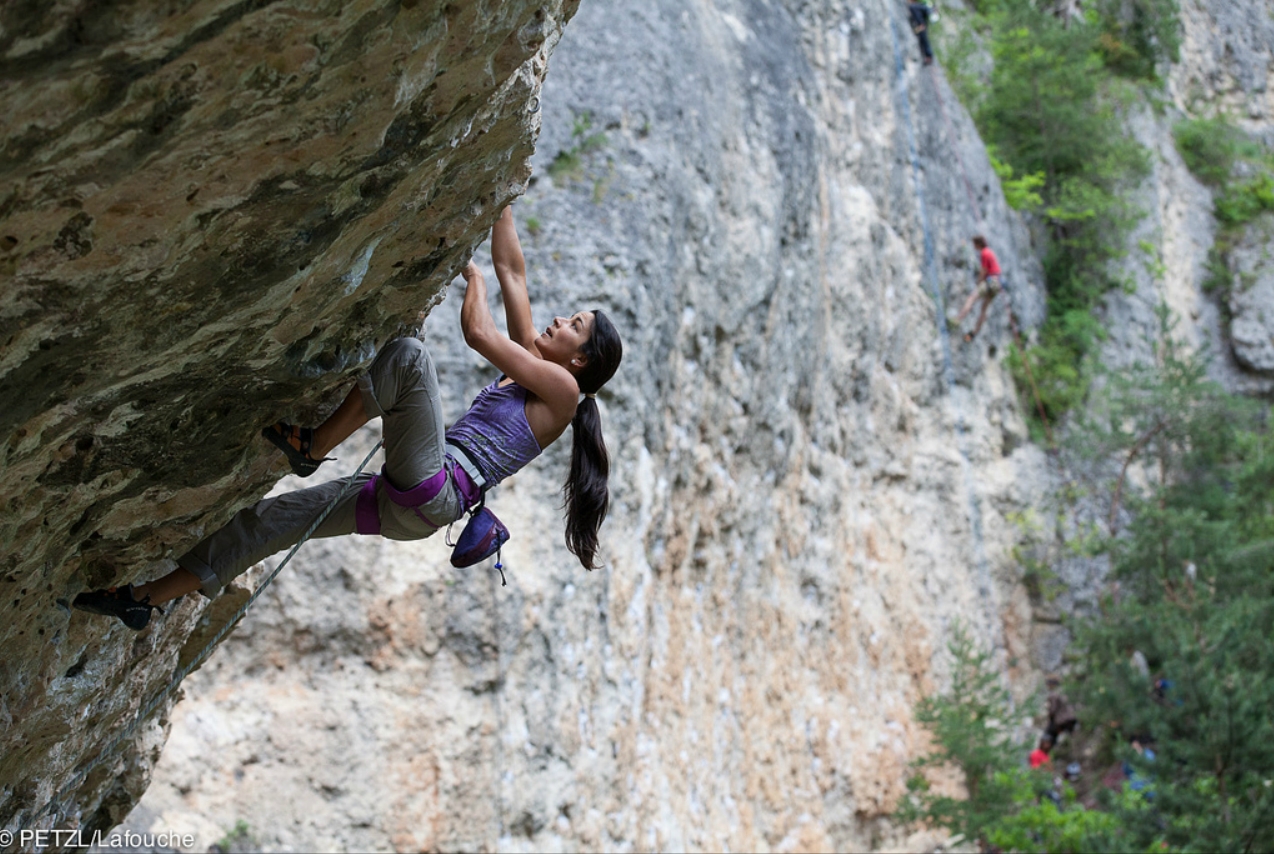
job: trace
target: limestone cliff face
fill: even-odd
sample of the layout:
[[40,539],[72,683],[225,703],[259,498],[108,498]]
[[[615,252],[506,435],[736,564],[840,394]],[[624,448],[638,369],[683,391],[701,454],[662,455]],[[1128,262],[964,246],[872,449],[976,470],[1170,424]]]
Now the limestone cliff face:
[[1274,144],[1274,23],[1266,3],[1256,2],[1224,3],[1198,0],[1181,3],[1183,38],[1181,58],[1166,74],[1166,103],[1137,110],[1130,120],[1136,137],[1150,152],[1151,173],[1133,198],[1147,215],[1131,239],[1125,273],[1135,286],[1130,293],[1111,293],[1106,302],[1107,324],[1113,335],[1102,357],[1111,365],[1149,357],[1148,343],[1157,333],[1156,305],[1166,304],[1181,323],[1177,335],[1211,354],[1213,376],[1236,392],[1266,396],[1274,395],[1274,268],[1267,249],[1272,226],[1268,215],[1248,225],[1219,260],[1227,265],[1234,284],[1223,298],[1204,290],[1217,229],[1212,213],[1212,191],[1189,172],[1174,144],[1173,126],[1182,119],[1225,117],[1268,147]]
[[[589,306],[608,311],[625,332],[626,363],[600,399],[613,462],[613,512],[603,531],[606,569],[588,575],[563,548],[559,507],[569,436],[497,492],[492,505],[515,533],[504,553],[509,587],[488,570],[452,571],[441,538],[413,546],[358,539],[307,545],[306,568],[288,569],[192,686],[170,746],[173,762],[132,819],[140,827],[192,829],[210,843],[242,818],[264,846],[423,849],[861,849],[897,838],[888,820],[919,744],[911,704],[943,679],[941,652],[957,619],[1025,668],[1030,656],[1030,611],[1009,554],[1018,532],[1010,517],[1035,503],[1049,480],[1042,451],[1031,446],[1000,358],[1009,333],[1000,307],[975,347],[950,342],[933,289],[949,304],[963,299],[974,280],[968,238],[977,226],[992,234],[1024,322],[1039,320],[1038,274],[1025,231],[1008,212],[980,143],[941,75],[922,69],[899,3],[632,2],[583,4],[552,59],[532,186],[517,206],[539,322]],[[462,346],[453,297],[429,315],[426,341],[437,355],[452,419],[493,374]],[[984,224],[975,223],[958,160],[964,163]]]
[[538,122],[538,93],[549,54],[578,0],[455,5],[438,2],[193,2],[11,3],[0,10],[0,276],[0,435],[5,436],[0,483],[3,686],[0,696],[0,826],[102,826],[117,822],[142,791],[162,739],[156,723],[68,792],[62,790],[170,675],[195,615],[187,608],[138,639],[67,610],[65,602],[87,587],[132,581],[257,497],[278,477],[278,460],[255,435],[262,424],[283,416],[308,418],[386,338],[432,303],[503,204],[523,190]]

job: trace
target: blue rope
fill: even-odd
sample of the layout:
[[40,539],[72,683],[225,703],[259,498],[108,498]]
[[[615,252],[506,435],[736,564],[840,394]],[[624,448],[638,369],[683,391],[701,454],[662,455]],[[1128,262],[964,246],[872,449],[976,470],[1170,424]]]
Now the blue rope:
[[[918,150],[907,85],[903,55],[900,48],[895,17],[890,14],[890,28],[897,81],[898,101],[906,127],[910,161],[923,234],[923,257],[931,294],[935,304],[942,354],[942,378],[956,419],[956,445],[960,457],[978,573],[978,593],[988,608],[993,602],[990,574],[981,522],[980,505],[972,484],[971,464],[967,447],[968,426],[960,409],[955,403],[953,391],[955,383],[950,335],[946,321],[946,311],[938,277],[936,256],[923,185]],[[993,644],[1000,646],[1000,631],[992,633]],[[988,612],[988,624],[995,626],[994,615]]]

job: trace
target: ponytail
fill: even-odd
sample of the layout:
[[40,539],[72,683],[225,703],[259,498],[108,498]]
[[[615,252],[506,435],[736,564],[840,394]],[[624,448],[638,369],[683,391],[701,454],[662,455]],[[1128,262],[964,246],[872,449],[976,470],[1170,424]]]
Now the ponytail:
[[608,476],[609,472],[609,456],[602,436],[599,411],[596,401],[586,397],[578,406],[572,421],[573,441],[570,472],[564,489],[567,509],[566,541],[568,549],[579,558],[584,567],[591,570],[597,568],[595,558],[598,542],[598,532],[609,508]]
[[578,405],[572,423],[573,443],[570,472],[564,488],[566,511],[566,543],[569,550],[578,557],[586,569],[595,569],[599,529],[609,510],[609,457],[602,434],[599,408],[592,396],[612,377],[622,358],[622,343],[614,326],[601,311],[594,311],[593,333],[581,349],[586,363],[577,377],[581,391],[587,395]]

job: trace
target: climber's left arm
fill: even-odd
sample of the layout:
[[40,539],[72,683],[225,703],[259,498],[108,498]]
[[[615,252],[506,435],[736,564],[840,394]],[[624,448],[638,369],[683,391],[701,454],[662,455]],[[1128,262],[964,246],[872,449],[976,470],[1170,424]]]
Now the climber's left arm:
[[492,258],[500,288],[505,310],[508,337],[517,344],[538,355],[538,350],[534,342],[539,337],[532,318],[529,300],[525,262],[513,217],[512,206],[505,208],[492,230],[491,246]]

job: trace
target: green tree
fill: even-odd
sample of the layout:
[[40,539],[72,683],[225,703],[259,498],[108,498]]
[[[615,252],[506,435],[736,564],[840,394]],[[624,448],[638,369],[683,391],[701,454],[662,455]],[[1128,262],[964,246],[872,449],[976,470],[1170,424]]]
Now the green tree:
[[1101,28],[1099,46],[1105,62],[1113,70],[1128,77],[1154,78],[1157,64],[1166,61],[1178,62],[1181,39],[1178,0],[1098,0],[1093,5],[1093,13]]
[[1186,119],[1174,125],[1174,139],[1178,150],[1190,171],[1202,181],[1215,187],[1225,184],[1229,179],[1236,162],[1249,147],[1242,131],[1226,119]]
[[[921,699],[916,708],[916,718],[933,735],[932,751],[915,762],[916,773],[908,782],[909,795],[899,815],[906,821],[926,820],[971,840],[983,839],[987,828],[1007,815],[1013,809],[1013,794],[1020,784],[1017,773],[1022,748],[1011,740],[1008,731],[1010,699],[989,654],[979,648],[964,628],[956,626],[948,650],[953,662],[951,687],[946,693]],[[968,797],[958,798],[933,792],[922,772],[952,766],[962,773]]]
[[[1120,593],[1105,602],[1101,617],[1085,625],[1079,639],[1085,673],[1080,696],[1092,719],[1118,722],[1106,750],[1118,756],[1122,741],[1135,736],[1151,744],[1157,757],[1153,763],[1142,761],[1139,772],[1153,779],[1153,809],[1130,812],[1125,805],[1113,805],[1128,839],[1143,847],[1159,841],[1179,850],[1274,850],[1274,717],[1274,551],[1274,445],[1267,431],[1268,411],[1248,400],[1231,396],[1206,379],[1205,365],[1163,335],[1155,364],[1115,377],[1094,405],[1084,433],[1097,453],[1106,452],[1119,466],[1111,501],[1125,504],[1132,521],[1110,541],[1111,575]],[[1133,464],[1143,466],[1143,490],[1128,491],[1126,473]],[[1150,680],[1128,664],[1131,650],[1141,651],[1150,666]]]
[[[1100,549],[1109,556],[1111,591],[1093,617],[1075,621],[1073,696],[1095,764],[1122,761],[1138,781],[1117,791],[1101,790],[1098,810],[1084,810],[1064,788],[1058,803],[1041,799],[1028,772],[1014,766],[1001,729],[986,724],[1007,714],[988,663],[965,639],[951,647],[960,674],[951,692],[920,705],[921,716],[942,746],[923,762],[953,764],[976,782],[964,804],[932,796],[920,780],[913,783],[905,817],[932,822],[1007,851],[1274,851],[1274,616],[1274,440],[1270,406],[1228,394],[1207,377],[1207,363],[1178,344],[1167,310],[1162,310],[1151,362],[1106,374],[1072,423],[1068,457],[1093,498],[1107,497],[1110,508]],[[1146,673],[1134,662],[1134,652],[1149,665]],[[1132,739],[1148,750],[1134,751]]]
[[[907,824],[921,822],[940,827],[963,839],[1005,850],[1040,852],[1084,851],[1087,839],[1111,837],[1113,818],[1083,809],[1067,785],[1052,799],[1052,782],[1047,771],[1031,771],[1023,765],[1028,746],[1011,738],[1012,702],[991,656],[979,648],[962,626],[955,628],[948,650],[953,662],[951,689],[941,694],[922,699],[916,709],[917,719],[933,736],[933,750],[915,762],[916,774],[908,781],[908,795],[899,808],[898,818]],[[934,793],[924,775],[925,769],[954,768],[961,772],[967,793],[966,799]]]

